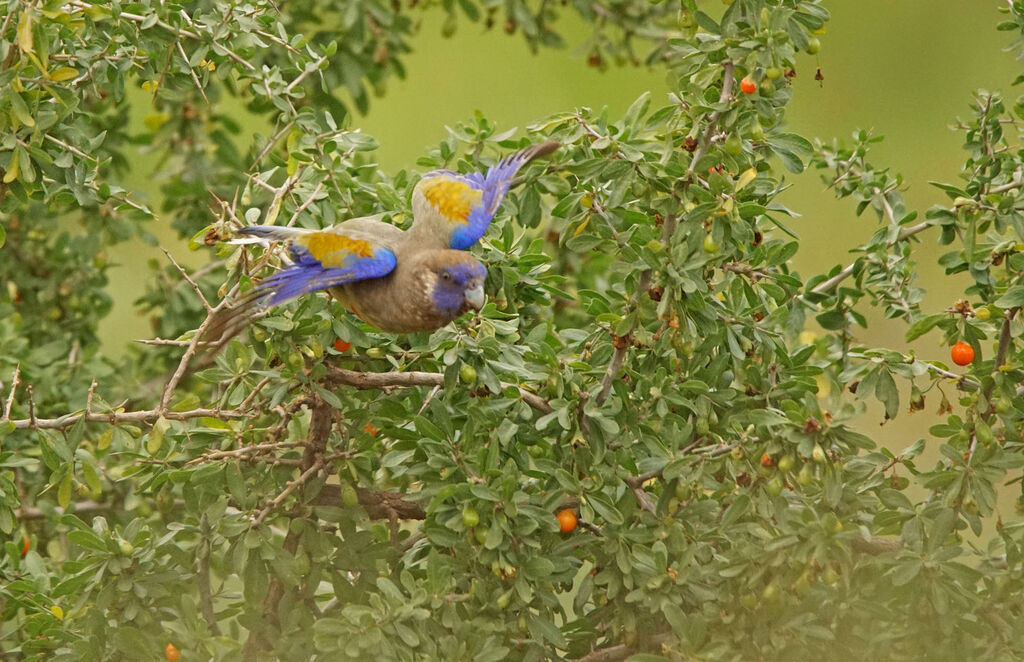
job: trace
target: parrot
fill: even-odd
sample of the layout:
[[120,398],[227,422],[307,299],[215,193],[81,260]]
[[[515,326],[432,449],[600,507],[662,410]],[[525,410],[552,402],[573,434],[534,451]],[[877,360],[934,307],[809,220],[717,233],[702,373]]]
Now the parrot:
[[255,313],[311,292],[326,290],[356,316],[382,331],[400,333],[437,330],[471,309],[479,310],[484,305],[485,266],[467,251],[484,234],[517,173],[525,165],[558,149],[559,142],[551,141],[523,148],[490,167],[485,173],[460,174],[443,169],[426,173],[414,187],[411,200],[413,222],[407,231],[370,217],[354,218],[320,230],[264,225],[248,226],[237,230],[235,243],[286,241],[293,264],[260,281],[246,296],[227,309],[223,319],[212,321],[207,337],[221,338],[221,344],[234,335]]

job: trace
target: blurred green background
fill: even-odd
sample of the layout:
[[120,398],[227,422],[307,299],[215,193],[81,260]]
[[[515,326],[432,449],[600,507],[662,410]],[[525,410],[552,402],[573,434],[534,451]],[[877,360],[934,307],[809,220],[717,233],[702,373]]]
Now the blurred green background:
[[[905,175],[908,208],[923,210],[947,199],[927,181],[956,181],[964,156],[960,150],[963,136],[947,127],[966,111],[974,90],[979,88],[1007,90],[1020,69],[1012,53],[1004,52],[1013,36],[994,30],[1000,18],[997,0],[834,0],[824,4],[833,13],[818,56],[800,56],[788,129],[810,138],[846,138],[859,127],[887,137],[873,152],[869,160]],[[560,28],[569,47],[532,54],[520,36],[462,21],[452,39],[441,38],[442,11],[424,9],[419,33],[412,40],[413,53],[406,59],[407,79],[391,81],[383,97],[373,99],[368,116],[354,118],[353,125],[377,138],[381,148],[373,154],[382,169],[414,168],[417,157],[446,137],[446,127],[471,118],[477,109],[501,128],[522,127],[546,116],[579,106],[608,107],[613,118],[622,113],[639,94],[650,89],[658,99],[670,89],[663,71],[613,65],[603,72],[586,64],[588,27],[566,10]],[[804,242],[794,261],[804,277],[850,259],[846,251],[870,235],[876,224],[872,213],[856,218],[853,203],[835,200],[815,171],[794,178],[784,201],[803,216],[792,223]],[[113,273],[114,310],[101,327],[106,353],[118,353],[131,339],[151,336],[149,324],[134,312],[133,302],[141,293],[146,259],[165,259],[155,247],[126,247],[113,256],[121,265]],[[920,254],[922,284],[929,292],[925,307],[935,310],[948,307],[963,284],[947,280],[932,259],[939,254],[934,234],[924,234]],[[903,326],[875,318],[860,340],[875,345],[903,346]],[[191,253],[174,236],[163,219],[152,226],[164,245],[182,262],[196,267],[207,259],[206,252]],[[916,345],[925,358],[949,358],[937,337],[927,336]],[[137,185],[158,208],[155,184],[143,165],[137,172]],[[718,0],[706,0],[708,12],[721,12]],[[814,81],[815,68],[820,67],[825,80]],[[135,115],[140,118],[149,110],[141,107]]]

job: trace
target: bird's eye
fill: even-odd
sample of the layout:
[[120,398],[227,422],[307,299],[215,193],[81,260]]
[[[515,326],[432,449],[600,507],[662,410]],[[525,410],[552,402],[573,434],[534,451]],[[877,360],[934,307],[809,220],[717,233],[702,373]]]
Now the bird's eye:
[[443,272],[442,274],[442,278],[446,281],[450,281],[451,279],[451,274],[448,272]]

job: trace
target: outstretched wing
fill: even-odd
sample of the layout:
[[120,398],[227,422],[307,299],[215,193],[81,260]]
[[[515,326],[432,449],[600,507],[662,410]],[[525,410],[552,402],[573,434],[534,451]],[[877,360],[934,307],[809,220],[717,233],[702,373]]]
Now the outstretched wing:
[[442,170],[427,173],[416,186],[413,201],[414,223],[411,231],[415,234],[438,236],[446,239],[445,244],[452,249],[464,250],[477,242],[487,229],[518,170],[533,159],[549,154],[559,146],[558,142],[551,141],[525,148],[503,159],[485,173],[460,174]]
[[290,240],[290,251],[294,264],[261,281],[254,289],[260,306],[274,306],[301,295],[351,282],[384,276],[395,268],[396,257],[393,251],[366,233],[337,227],[321,231],[308,231],[270,226],[252,226],[238,230],[240,234],[275,240]]
[[[274,306],[301,295],[356,281],[385,276],[396,267],[396,254],[379,239],[388,237],[386,232],[379,238],[371,232],[342,224],[326,230],[318,231],[272,226],[252,226],[241,229],[237,233],[248,237],[235,240],[237,244],[253,241],[288,241],[293,264],[262,280],[249,292],[229,307],[220,309],[210,321],[204,333],[215,353],[235,335],[240,332],[261,309]],[[398,230],[383,224],[393,232]]]

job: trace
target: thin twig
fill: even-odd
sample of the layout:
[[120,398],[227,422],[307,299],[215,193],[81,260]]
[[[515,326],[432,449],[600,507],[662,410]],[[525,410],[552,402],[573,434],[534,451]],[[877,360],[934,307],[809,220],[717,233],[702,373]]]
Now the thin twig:
[[175,43],[179,52],[183,59],[196,86],[207,105],[209,105],[209,100],[206,95],[201,83],[198,77],[190,63],[189,59],[182,46],[180,41],[176,41]]
[[17,388],[20,383],[20,364],[18,364],[13,373],[11,387],[5,405],[4,416],[1,420],[9,422]]
[[202,455],[187,462],[188,465],[198,464],[207,461],[241,457],[251,454],[277,450],[281,450],[299,448],[306,448],[307,442],[274,442],[245,446],[237,449],[227,450],[214,450],[208,451]]
[[161,247],[162,252],[166,255],[169,260],[177,269],[192,288],[203,304],[207,312],[208,313],[212,312],[213,309],[196,282],[190,277],[184,268],[180,266],[170,253],[165,249]]
[[86,404],[85,409],[83,415],[83,420],[91,414],[91,410],[95,391],[97,384],[96,379],[93,379],[88,390]]
[[941,376],[957,382],[966,390],[977,390],[981,385],[980,383],[967,377],[939,367],[929,362],[925,361],[924,363],[929,370]]
[[307,482],[323,468],[324,464],[323,458],[318,458],[296,479],[288,483],[282,492],[269,502],[254,520],[254,524],[259,524],[263,522],[270,512],[274,510],[284,502],[290,494]]
[[[704,156],[711,142],[711,138],[724,111],[716,110],[709,115],[707,120],[708,124],[693,155],[690,165],[687,170],[688,175],[693,173],[699,160]],[[735,62],[729,61],[724,63],[723,86],[718,103],[723,104],[728,102],[731,97],[734,82]]]
[[[823,294],[832,291],[840,283],[851,275],[854,271],[856,267],[857,261],[855,261],[845,267],[834,276],[812,288],[810,292],[816,294]],[[905,240],[933,226],[928,220],[915,225],[902,228],[897,237],[893,243],[897,243]]]
[[435,385],[428,395],[424,400],[420,408],[417,413],[417,416],[421,415],[431,401],[441,389],[441,385]]
[[286,226],[293,227],[299,217],[317,198],[323,190],[324,186],[324,183],[321,179],[317,184],[312,193],[307,196],[305,201],[294,211]]
[[285,87],[285,92],[290,94],[295,87],[302,83],[303,80],[315,71],[319,71],[321,66],[329,59],[326,55],[318,59],[314,67],[305,67],[302,72],[290,83]]
[[[35,408],[33,394],[33,388],[32,384],[27,384],[26,388],[28,397],[29,418],[28,420],[32,427],[37,427],[38,422],[35,416]],[[14,427],[18,428],[17,422],[16,422]]]
[[295,121],[291,120],[281,127],[268,141],[268,142],[257,156],[250,167],[250,169],[256,168],[258,165],[274,147],[279,139],[288,132],[289,132],[294,125]]
[[[191,344],[191,340],[180,340],[155,338],[156,339],[136,339],[134,342],[145,345],[160,346],[175,346],[184,347]],[[207,344],[206,340],[199,343],[202,344]]]
[[162,412],[166,411],[170,403],[171,398],[175,389],[186,373],[188,367],[198,348],[201,338],[208,327],[216,317],[216,313],[227,306],[228,299],[225,299],[212,309],[196,331],[181,359],[174,373],[165,385],[158,410]]

